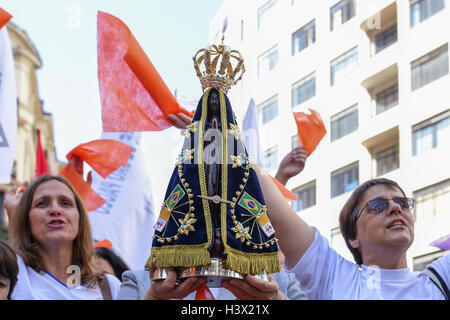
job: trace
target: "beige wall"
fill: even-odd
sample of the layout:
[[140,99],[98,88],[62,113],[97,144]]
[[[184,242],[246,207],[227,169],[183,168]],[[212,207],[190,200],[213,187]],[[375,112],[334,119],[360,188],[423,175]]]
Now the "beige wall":
[[[15,64],[17,92],[18,100],[18,123],[17,144],[15,158],[14,178],[11,183],[19,185],[26,181],[32,180],[35,176],[37,138],[36,133],[36,129],[40,129],[41,133],[41,141],[43,149],[47,152],[47,160],[51,173],[56,174],[60,171],[62,164],[57,162],[54,143],[52,115],[43,111],[43,102],[39,96],[39,87],[37,82],[36,71],[42,66],[42,62],[36,48],[28,36],[26,32],[13,23],[9,23],[7,27],[13,51]],[[0,191],[7,191],[12,185],[0,185]],[[6,224],[6,215],[2,221]]]

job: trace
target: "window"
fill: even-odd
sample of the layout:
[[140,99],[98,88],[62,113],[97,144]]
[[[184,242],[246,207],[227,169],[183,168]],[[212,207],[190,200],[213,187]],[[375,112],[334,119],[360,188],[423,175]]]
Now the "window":
[[444,181],[439,183],[417,191],[413,192],[413,196],[416,201],[415,205],[414,214],[415,221],[424,221],[432,217],[448,213],[450,208],[450,179]]
[[331,247],[348,261],[354,261],[354,259],[350,251],[349,251],[344,239],[340,231],[340,226],[331,229],[330,242]]
[[300,211],[315,205],[316,203],[316,183],[317,182],[313,181],[311,182],[306,184],[293,191],[296,196],[297,194],[298,199],[294,201],[292,201],[292,206],[295,211]]
[[396,169],[399,168],[399,154],[398,145],[396,145],[376,153],[376,160],[377,176],[379,176]]
[[276,5],[277,1],[278,0],[270,0],[264,5],[260,8],[258,10],[258,16],[257,20],[258,26],[258,30],[262,29],[261,28],[268,19],[270,19],[270,15],[274,12],[271,10]]
[[264,103],[258,108],[259,113],[258,111],[260,122],[262,124],[264,124],[272,120],[278,116],[278,97],[275,97]]
[[278,167],[278,147],[273,147],[265,152],[264,156],[265,160],[265,165],[267,170],[270,171],[276,170]]
[[266,73],[274,69],[277,64],[278,60],[278,49],[279,48],[275,47],[265,53],[259,56],[258,59],[258,77],[260,77]]
[[440,145],[444,144],[444,141],[450,141],[450,112],[448,111],[433,118],[415,126],[412,128],[413,134],[413,156],[417,155],[426,151],[437,147]]
[[376,114],[382,113],[383,112],[397,105],[398,103],[398,84],[396,84],[376,94]]
[[333,31],[335,27],[339,26],[339,25],[343,24],[355,16],[355,4],[353,0],[342,0],[332,7],[331,6],[330,13],[330,30]]
[[411,27],[412,27],[425,20],[431,16],[445,8],[445,0],[415,0],[410,2],[410,23]]
[[358,111],[357,104],[331,117],[331,140],[332,142],[340,138],[357,130],[358,128]]
[[315,96],[316,94],[316,81],[315,74],[306,77],[292,87],[292,106],[293,108],[311,98]]
[[429,83],[442,77],[448,74],[449,70],[448,61],[448,46],[446,45],[437,49],[423,57],[411,63],[411,72],[412,90],[415,90],[424,86]]
[[358,162],[354,163],[331,173],[331,196],[332,198],[340,195],[352,190],[358,186],[359,182],[359,170],[358,172],[359,167]]
[[380,33],[375,36],[375,52],[378,53],[384,49],[388,47],[397,41],[397,25],[395,24],[386,30]]
[[358,63],[357,47],[355,47],[341,56],[331,62],[331,68],[330,72],[331,76],[330,82],[332,87],[336,83],[343,80],[353,71],[354,71]]
[[445,254],[446,252],[445,250],[441,250],[439,251],[427,254],[422,256],[416,257],[413,258],[413,271],[417,272],[424,271],[427,266],[428,265]]
[[315,42],[315,19],[297,31],[292,35],[292,55],[295,55],[296,53],[301,51],[305,49],[310,45]]

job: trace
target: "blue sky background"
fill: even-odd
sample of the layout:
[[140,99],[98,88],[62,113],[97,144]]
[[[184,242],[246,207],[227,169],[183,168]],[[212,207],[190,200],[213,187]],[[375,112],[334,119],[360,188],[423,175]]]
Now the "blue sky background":
[[[38,51],[43,63],[42,68],[37,71],[39,96],[44,103],[44,111],[52,113],[54,122],[54,140],[56,148],[57,159],[65,162],[67,153],[79,144],[99,139],[102,131],[100,97],[98,89],[97,68],[97,11],[104,11],[121,19],[130,29],[172,92],[177,89],[179,95],[190,97],[200,97],[202,92],[200,83],[194,71],[192,59],[197,50],[209,44],[209,24],[221,5],[222,0],[48,0],[1,0],[0,6],[13,15],[12,21],[27,33]],[[162,201],[177,155],[181,149],[182,136],[177,128],[170,128],[160,132],[149,132],[144,134],[147,143],[152,191],[156,210]]]

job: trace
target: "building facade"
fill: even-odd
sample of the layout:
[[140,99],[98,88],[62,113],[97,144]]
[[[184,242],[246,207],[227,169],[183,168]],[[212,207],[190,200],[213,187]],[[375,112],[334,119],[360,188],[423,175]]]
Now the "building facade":
[[318,228],[336,250],[349,260],[353,259],[340,234],[338,218],[340,210],[354,188],[365,181],[377,177],[385,177],[397,181],[407,194],[415,198],[415,242],[408,252],[408,265],[416,271],[445,252],[429,245],[434,240],[450,233],[450,86],[448,50],[450,23],[450,4],[448,0],[326,0],[319,1],[291,0],[261,0],[247,1],[225,0],[210,24],[210,43],[218,43],[224,33],[226,43],[243,54],[247,71],[242,81],[230,90],[229,97],[239,122],[244,116],[251,97],[258,107],[262,145],[268,169],[274,174],[282,158],[297,145],[297,129],[292,112],[309,112],[308,108],[319,111],[328,132],[310,157],[303,172],[289,181],[287,186],[300,197],[291,205],[307,223]]
[[39,91],[36,70],[42,67],[42,61],[36,48],[25,31],[21,29],[16,25],[10,22],[7,26],[14,57],[18,107],[18,128],[16,149],[14,165],[11,174],[12,180],[10,185],[0,185],[0,225],[7,226],[8,223],[6,214],[3,209],[3,198],[4,194],[13,184],[20,185],[27,181],[31,181],[35,176],[36,160],[37,138],[36,130],[39,129],[41,133],[41,141],[42,147],[46,155],[49,168],[52,174],[57,174],[63,166],[57,161],[54,143],[53,128],[53,119],[51,114],[47,113],[43,110],[43,102],[39,96]]

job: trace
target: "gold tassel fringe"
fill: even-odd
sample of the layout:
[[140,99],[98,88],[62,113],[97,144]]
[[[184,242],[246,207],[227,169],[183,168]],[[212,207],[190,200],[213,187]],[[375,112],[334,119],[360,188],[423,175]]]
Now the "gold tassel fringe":
[[210,256],[209,252],[203,244],[198,246],[182,246],[160,247],[152,247],[151,254],[146,263],[145,267],[150,269],[152,265],[153,258],[156,258],[156,266],[161,268],[174,267],[183,267],[206,266],[210,265]]
[[270,274],[282,271],[281,268],[279,257],[277,252],[257,254],[241,252],[230,247],[226,246],[225,251],[226,255],[226,259],[223,263],[223,266],[228,269],[230,269],[239,273],[244,274],[259,275],[264,271]]

